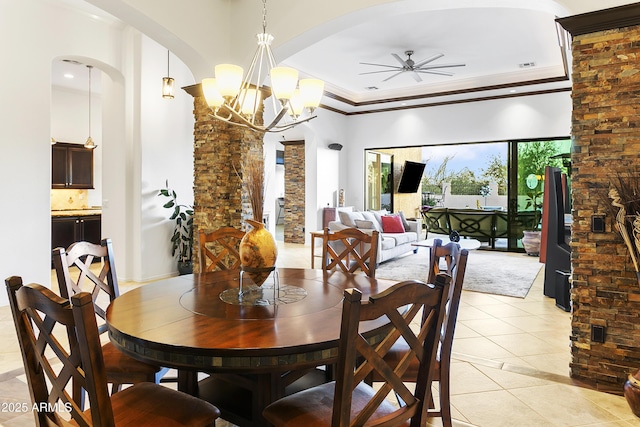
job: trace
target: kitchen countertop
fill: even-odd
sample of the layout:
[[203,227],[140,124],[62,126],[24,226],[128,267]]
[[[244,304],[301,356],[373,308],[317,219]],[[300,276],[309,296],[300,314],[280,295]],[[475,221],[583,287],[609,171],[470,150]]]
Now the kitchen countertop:
[[101,208],[97,208],[91,207],[93,208],[81,209],[57,210],[51,210],[51,217],[65,217],[80,216],[101,215]]

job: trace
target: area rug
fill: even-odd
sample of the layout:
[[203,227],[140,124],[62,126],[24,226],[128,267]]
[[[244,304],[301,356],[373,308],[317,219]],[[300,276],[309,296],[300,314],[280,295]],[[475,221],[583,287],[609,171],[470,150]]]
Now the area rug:
[[[538,257],[532,257],[522,253],[513,253],[484,250],[472,250],[469,254],[463,287],[464,290],[523,298],[527,295],[543,264],[540,263]],[[417,254],[411,253],[380,264],[376,270],[376,278],[398,280],[398,281],[412,279],[426,280],[428,270],[429,248],[420,248]]]

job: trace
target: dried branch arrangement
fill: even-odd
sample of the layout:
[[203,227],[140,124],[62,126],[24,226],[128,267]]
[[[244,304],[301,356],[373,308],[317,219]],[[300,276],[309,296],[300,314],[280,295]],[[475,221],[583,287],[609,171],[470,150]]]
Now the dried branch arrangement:
[[609,192],[612,207],[618,209],[615,215],[615,225],[622,237],[627,247],[633,262],[636,272],[640,272],[640,181],[636,176],[624,175],[618,174],[616,178],[612,183]]
[[253,219],[256,221],[262,222],[263,217],[264,201],[265,179],[264,174],[264,159],[260,154],[254,151],[250,151],[247,155],[244,167],[244,174],[246,182],[248,195],[253,214]]

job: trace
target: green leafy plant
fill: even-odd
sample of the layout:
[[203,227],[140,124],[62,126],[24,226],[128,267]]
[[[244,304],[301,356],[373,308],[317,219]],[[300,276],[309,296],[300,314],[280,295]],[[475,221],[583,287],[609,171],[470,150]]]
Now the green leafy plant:
[[173,234],[171,238],[172,248],[172,256],[177,256],[180,262],[190,262],[192,259],[192,253],[194,240],[193,237],[193,217],[194,211],[192,206],[182,204],[178,204],[176,192],[168,188],[160,190],[158,196],[166,197],[171,199],[163,205],[164,208],[171,209],[172,213],[169,219],[175,221],[175,225]]
[[531,208],[534,213],[532,221],[528,224],[524,224],[527,231],[537,231],[539,228],[541,220],[541,214],[543,191],[535,189],[528,192],[526,202],[525,209]]

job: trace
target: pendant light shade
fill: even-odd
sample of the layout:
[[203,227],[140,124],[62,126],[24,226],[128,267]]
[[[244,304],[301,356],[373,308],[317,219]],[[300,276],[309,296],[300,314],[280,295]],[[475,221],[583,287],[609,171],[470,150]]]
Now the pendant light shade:
[[87,64],[89,79],[89,92],[88,97],[89,101],[88,110],[88,127],[89,135],[84,145],[85,148],[91,149],[95,149],[97,146],[91,137],[91,90],[92,86],[91,81],[91,74],[93,66]]
[[174,97],[175,83],[174,79],[170,77],[169,68],[169,59],[170,53],[168,50],[167,55],[167,77],[163,77],[162,90],[162,97],[166,99],[173,99]]

